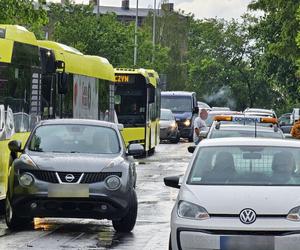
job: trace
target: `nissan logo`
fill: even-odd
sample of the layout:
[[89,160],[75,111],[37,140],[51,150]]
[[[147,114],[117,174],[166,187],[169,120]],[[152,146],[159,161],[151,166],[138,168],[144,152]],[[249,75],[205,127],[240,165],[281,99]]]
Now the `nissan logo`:
[[243,209],[240,213],[239,218],[240,216],[240,221],[245,224],[250,224],[254,223],[256,219],[256,215],[255,211],[249,208],[245,208],[247,209]]
[[75,178],[73,174],[68,174],[65,176],[65,180],[68,182],[72,182]]

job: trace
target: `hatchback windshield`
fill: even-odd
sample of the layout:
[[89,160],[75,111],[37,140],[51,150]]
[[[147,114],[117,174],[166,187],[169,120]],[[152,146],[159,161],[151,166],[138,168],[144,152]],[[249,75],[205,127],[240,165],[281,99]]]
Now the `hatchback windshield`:
[[199,150],[188,179],[188,184],[209,185],[292,185],[300,185],[300,176],[299,172],[300,164],[300,156],[298,148],[292,148],[257,146],[229,146],[224,147],[210,147],[202,148]]
[[162,108],[161,113],[160,121],[161,120],[173,120],[175,119],[171,111],[169,110],[163,110]]
[[45,125],[37,128],[29,144],[29,150],[33,151],[44,152],[71,153],[105,154],[112,154],[120,152],[120,147],[118,137],[116,133],[113,129],[106,127],[95,126],[79,125]]

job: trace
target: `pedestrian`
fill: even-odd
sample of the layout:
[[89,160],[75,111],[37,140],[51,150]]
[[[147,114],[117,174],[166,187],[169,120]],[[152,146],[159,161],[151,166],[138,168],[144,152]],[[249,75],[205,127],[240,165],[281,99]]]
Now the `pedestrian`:
[[205,122],[208,116],[206,109],[201,109],[199,113],[199,115],[194,121],[194,129],[193,140],[196,146],[197,145],[198,145],[202,138],[200,137],[200,133],[201,131],[205,131],[207,130],[207,126]]
[[291,133],[292,137],[297,138],[295,139],[300,139],[300,120],[296,120],[298,121],[294,121],[296,122],[294,123],[290,133]]

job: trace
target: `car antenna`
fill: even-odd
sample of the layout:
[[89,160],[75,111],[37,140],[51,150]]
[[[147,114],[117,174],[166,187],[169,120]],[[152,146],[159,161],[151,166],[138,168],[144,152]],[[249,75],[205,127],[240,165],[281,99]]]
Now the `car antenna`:
[[255,139],[257,136],[257,121],[255,119]]

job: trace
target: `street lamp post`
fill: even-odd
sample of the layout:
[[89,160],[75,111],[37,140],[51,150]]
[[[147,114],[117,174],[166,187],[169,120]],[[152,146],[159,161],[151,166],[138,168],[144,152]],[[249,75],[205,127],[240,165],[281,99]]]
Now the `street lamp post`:
[[154,0],[154,5],[153,20],[153,39],[152,37],[153,47],[152,62],[154,62],[155,58],[155,48],[156,32],[156,0]]
[[137,62],[137,51],[138,43],[137,39],[138,23],[138,0],[136,2],[136,17],[135,28],[134,43],[134,66],[136,66]]
[[100,11],[100,0],[97,0],[97,14],[99,17]]

